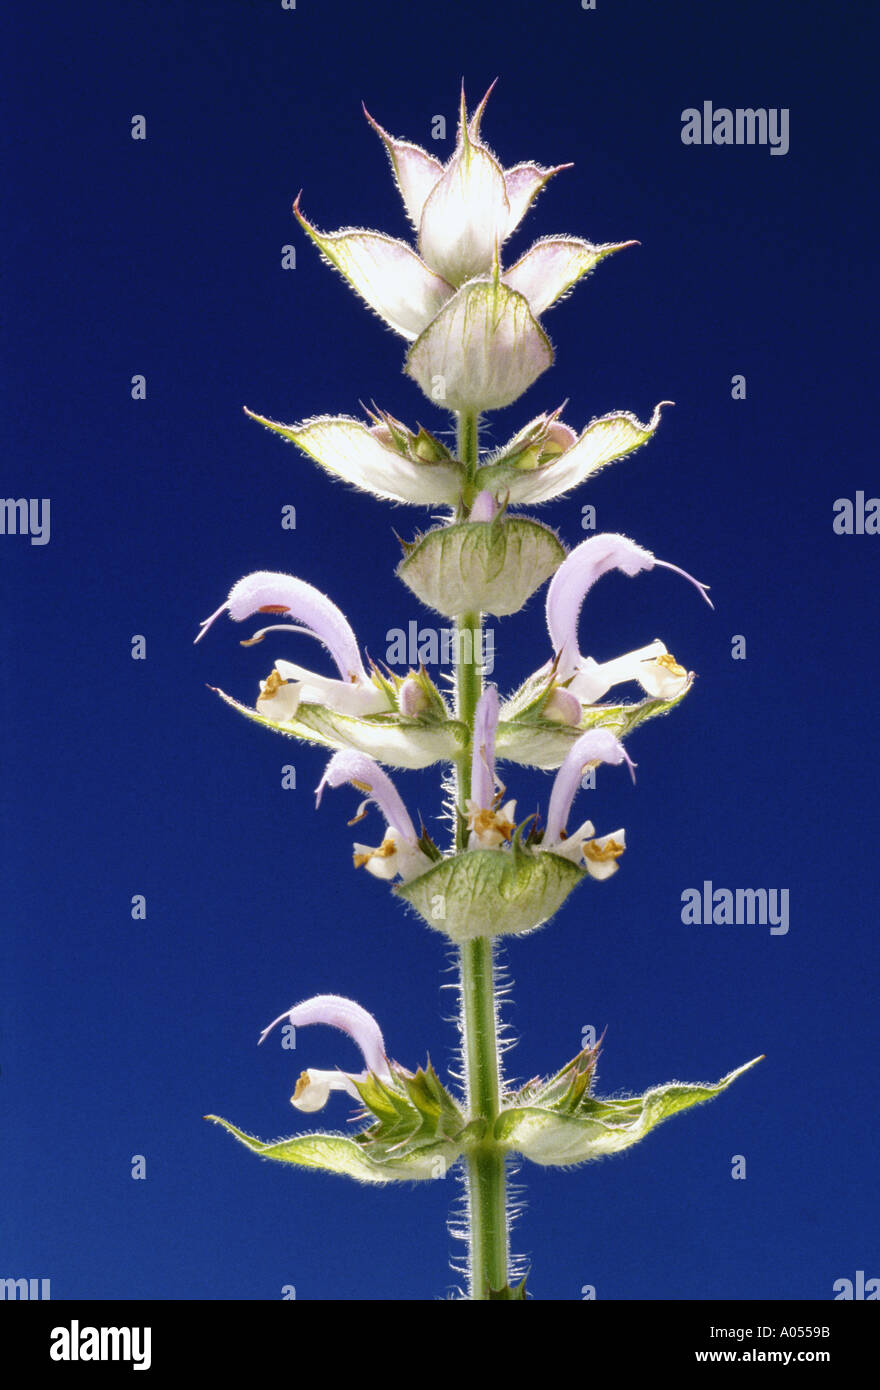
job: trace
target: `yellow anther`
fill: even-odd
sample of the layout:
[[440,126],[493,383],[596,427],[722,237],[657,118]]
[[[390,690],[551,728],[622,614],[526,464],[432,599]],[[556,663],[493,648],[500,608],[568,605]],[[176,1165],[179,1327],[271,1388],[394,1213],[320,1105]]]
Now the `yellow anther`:
[[371,850],[365,853],[355,853],[353,857],[354,867],[359,868],[363,867],[373,858],[389,858],[395,853],[397,848],[395,842],[390,837],[386,837],[381,846],[374,850]]
[[268,700],[275,696],[279,688],[289,683],[282,678],[277,669],[273,669],[264,684],[263,689],[258,699]]
[[618,859],[624,852],[625,846],[610,837],[602,847],[595,841],[586,842],[583,847],[583,854],[585,858],[597,863],[607,862]]
[[660,655],[656,658],[656,663],[677,677],[684,677],[688,674],[685,669],[677,663],[674,657],[671,653],[666,652]]
[[492,832],[499,834],[504,840],[509,840],[515,828],[512,823],[494,810],[486,809],[481,809],[470,812],[468,819],[470,828],[481,838]]

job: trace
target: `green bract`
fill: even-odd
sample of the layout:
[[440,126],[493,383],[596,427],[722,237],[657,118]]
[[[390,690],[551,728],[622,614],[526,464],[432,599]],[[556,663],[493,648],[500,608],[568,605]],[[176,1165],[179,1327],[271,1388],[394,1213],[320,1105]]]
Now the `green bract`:
[[445,858],[419,877],[395,886],[393,891],[414,907],[428,925],[458,942],[504,935],[519,935],[541,926],[551,918],[586,873],[569,860],[550,852],[534,852],[524,849],[516,838],[510,849],[473,849]]
[[570,1166],[621,1151],[639,1142],[655,1127],[675,1114],[716,1097],[762,1058],[758,1057],[731,1072],[715,1084],[687,1084],[675,1082],[649,1089],[641,1096],[624,1099],[602,1099],[584,1094],[574,1107],[558,1104],[528,1104],[505,1108],[497,1119],[493,1136],[511,1152],[517,1152],[539,1165]]
[[234,1137],[259,1156],[304,1167],[316,1168],[372,1183],[440,1179],[457,1160],[466,1145],[479,1139],[486,1127],[483,1121],[468,1124],[462,1109],[441,1084],[430,1062],[413,1074],[396,1067],[389,1082],[369,1073],[355,1084],[366,1111],[372,1118],[372,1124],[352,1137],[334,1134],[307,1134],[270,1142],[258,1140],[218,1116],[205,1117],[227,1129]]
[[690,684],[671,700],[648,698],[636,703],[624,703],[584,707],[579,725],[569,725],[544,718],[537,711],[546,701],[546,693],[534,702],[532,708],[513,718],[504,717],[510,709],[516,708],[513,700],[503,709],[498,728],[496,751],[499,758],[516,763],[550,770],[558,767],[580,734],[592,728],[607,728],[621,741],[643,722],[667,713],[681,702],[691,688]]
[[507,287],[496,278],[474,280],[459,289],[416,340],[406,356],[406,371],[436,404],[458,411],[497,409],[514,402],[553,362],[553,351],[548,338],[532,314],[527,299]]
[[462,522],[434,529],[418,539],[397,568],[397,575],[423,603],[450,618],[473,610],[502,617],[519,611],[534,592],[553,574],[565,558],[565,549],[550,528],[535,520],[498,515],[491,521]]
[[409,769],[423,768],[440,761],[453,759],[466,737],[466,731],[459,721],[411,718],[394,713],[364,717],[344,715],[317,704],[301,704],[294,719],[284,722],[273,720],[218,690],[217,692],[225,702],[252,721],[291,737],[328,748],[357,750],[392,766]]
[[421,1149],[414,1153],[401,1153],[394,1159],[375,1160],[364,1145],[357,1140],[342,1135],[313,1133],[267,1142],[247,1134],[220,1117],[208,1116],[207,1118],[222,1126],[251,1151],[262,1157],[307,1168],[317,1169],[352,1178],[365,1183],[381,1184],[396,1181],[422,1180],[442,1177],[459,1155],[459,1150],[453,1145],[439,1144]]

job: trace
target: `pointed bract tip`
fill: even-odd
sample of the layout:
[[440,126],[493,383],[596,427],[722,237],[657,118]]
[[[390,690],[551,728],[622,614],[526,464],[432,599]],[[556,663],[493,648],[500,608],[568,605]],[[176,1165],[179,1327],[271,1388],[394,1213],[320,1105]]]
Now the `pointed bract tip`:
[[361,103],[363,112],[368,122],[375,132],[379,135],[382,140],[387,142],[387,132],[381,126],[372,116],[368,110],[363,100]]
[[476,108],[471,118],[469,125],[469,135],[472,140],[478,141],[480,137],[480,131],[481,121],[489,98],[493,90],[499,79],[497,76],[491,83],[482,99]]

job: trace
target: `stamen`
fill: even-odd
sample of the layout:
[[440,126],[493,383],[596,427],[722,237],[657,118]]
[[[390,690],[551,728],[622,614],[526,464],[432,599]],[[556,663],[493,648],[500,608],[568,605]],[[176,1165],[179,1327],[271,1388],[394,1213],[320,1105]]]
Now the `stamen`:
[[277,669],[273,669],[269,676],[264,683],[264,687],[261,693],[258,697],[258,700],[268,700],[273,698],[280,687],[284,686],[289,683],[282,678]]
[[677,677],[686,677],[687,673],[684,667],[678,664],[674,657],[671,653],[666,652],[655,658],[656,663]]
[[595,863],[603,863],[618,859],[625,852],[625,847],[610,837],[603,847],[595,841],[586,842],[583,847],[583,857]]
[[390,837],[386,837],[382,844],[377,848],[364,853],[355,853],[353,856],[354,868],[364,867],[372,858],[390,858],[398,851],[395,843]]
[[[317,637],[311,628],[301,625],[279,624],[267,626],[259,630],[249,639],[241,640],[240,645],[247,647],[261,642],[267,633],[279,631],[292,632]],[[272,611],[266,608],[257,611]]]

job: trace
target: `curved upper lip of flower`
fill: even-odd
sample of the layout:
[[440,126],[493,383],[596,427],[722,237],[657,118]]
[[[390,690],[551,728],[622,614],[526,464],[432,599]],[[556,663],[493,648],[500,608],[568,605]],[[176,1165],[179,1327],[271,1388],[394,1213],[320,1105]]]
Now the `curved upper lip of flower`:
[[494,806],[496,787],[495,758],[495,742],[499,717],[499,702],[497,686],[491,684],[486,686],[478,701],[474,718],[471,784],[471,798],[478,807],[488,809]]
[[325,785],[335,789],[347,782],[352,784],[380,809],[387,823],[406,841],[413,846],[417,845],[418,837],[414,825],[394,784],[378,763],[365,754],[352,750],[340,750],[331,757],[316,790],[316,805],[319,807]]

